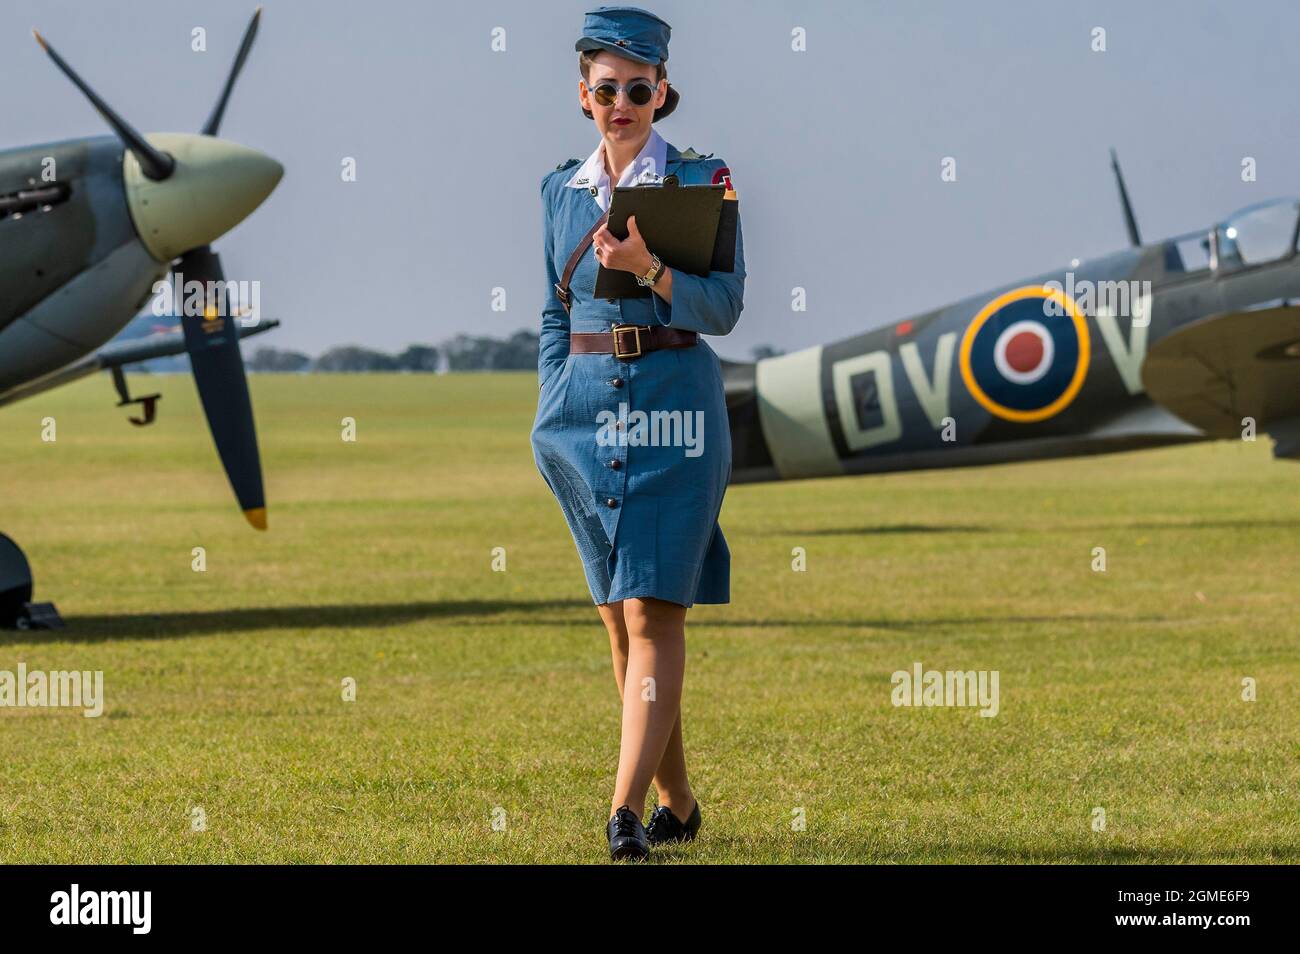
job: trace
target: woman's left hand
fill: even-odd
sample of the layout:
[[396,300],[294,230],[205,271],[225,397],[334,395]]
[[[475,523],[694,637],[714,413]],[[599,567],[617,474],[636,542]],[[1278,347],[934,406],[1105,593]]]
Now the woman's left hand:
[[596,232],[593,238],[593,245],[597,259],[605,268],[630,272],[643,277],[648,271],[654,262],[636,225],[635,216],[630,216],[627,221],[629,235],[626,240],[621,241],[611,233],[606,225]]

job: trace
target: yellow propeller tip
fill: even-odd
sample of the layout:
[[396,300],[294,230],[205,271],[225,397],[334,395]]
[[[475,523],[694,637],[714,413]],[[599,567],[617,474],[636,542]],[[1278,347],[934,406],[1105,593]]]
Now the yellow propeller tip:
[[44,51],[48,52],[48,45],[39,32],[39,31],[34,28],[32,29],[33,35],[38,43]]
[[267,530],[267,512],[265,507],[253,508],[243,511],[244,515],[251,526],[259,530]]

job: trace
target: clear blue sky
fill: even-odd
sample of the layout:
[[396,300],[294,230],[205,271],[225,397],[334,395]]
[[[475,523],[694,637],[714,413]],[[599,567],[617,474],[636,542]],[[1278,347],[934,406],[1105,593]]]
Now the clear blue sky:
[[[1300,99],[1295,92],[1300,6],[1291,0],[1095,2],[1004,0],[996,2],[752,2],[664,0],[643,4],[673,25],[668,74],[683,96],[676,113],[656,127],[671,143],[726,157],[740,196],[749,270],[745,311],[736,333],[714,344],[724,356],[743,357],[758,343],[794,348],[840,338],[1008,281],[1118,248],[1126,239],[1108,166],[1107,147],[1118,147],[1144,237],[1153,239],[1206,225],[1255,200],[1300,193]],[[264,209],[219,244],[230,277],[262,281],[264,313],[283,319],[273,343],[317,353],[332,344],[360,343],[389,350],[462,332],[500,334],[538,326],[543,283],[538,185],[543,174],[568,157],[585,157],[596,145],[594,126],[577,111],[575,41],[590,1],[423,3],[414,0],[268,0],[258,43],[228,111],[223,134],[277,156],[288,173]],[[114,106],[147,131],[196,131],[207,116],[254,3],[208,0],[8,0],[0,9],[0,59],[6,79],[0,147],[100,133],[103,123],[39,52],[28,31],[36,25]],[[793,314],[788,303],[793,286],[807,288],[809,311]],[[359,182],[340,182],[342,157],[358,158]],[[1241,157],[1257,158],[1258,182],[1240,182]],[[958,182],[940,182],[942,157],[957,158]],[[190,51],[190,30],[208,30],[208,53]],[[1091,29],[1107,30],[1107,53],[1091,52]],[[806,29],[808,52],[791,51],[791,30]],[[495,286],[507,289],[507,311],[490,310]],[[506,52],[490,49],[496,27],[505,29]]]

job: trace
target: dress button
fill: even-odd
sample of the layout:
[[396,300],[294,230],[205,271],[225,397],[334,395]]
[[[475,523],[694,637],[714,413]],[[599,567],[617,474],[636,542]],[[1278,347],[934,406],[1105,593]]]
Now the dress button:
[[621,377],[616,377],[609,382],[613,387],[617,389],[622,387],[624,382]]
[[608,508],[613,509],[617,507],[617,500],[612,497],[606,499],[606,504]]
[[589,187],[589,191],[592,196],[596,196],[598,193],[598,189],[594,186]]
[[622,466],[622,461],[616,458],[609,461],[609,467],[614,470],[619,470]]

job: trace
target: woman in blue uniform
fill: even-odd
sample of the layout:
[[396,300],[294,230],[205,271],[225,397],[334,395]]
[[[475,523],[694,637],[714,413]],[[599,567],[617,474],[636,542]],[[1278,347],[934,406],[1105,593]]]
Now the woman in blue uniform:
[[[745,273],[740,228],[737,224],[734,271],[697,276],[668,268],[647,245],[630,219],[628,239],[620,241],[601,224],[616,185],[653,185],[673,175],[681,185],[732,184],[724,161],[673,147],[651,125],[674,110],[679,95],[666,81],[669,24],[637,7],[616,6],[590,11],[575,48],[580,52],[579,106],[594,121],[601,141],[585,162],[566,162],[541,180],[547,289],[540,339],[539,403],[531,439],[538,468],[559,502],[578,549],[591,593],[610,636],[615,678],[623,702],[622,739],[607,834],[612,859],[645,859],[652,844],[691,840],[700,826],[700,809],[688,782],[679,709],[685,665],[685,614],[692,604],[729,602],[730,554],[717,520],[731,471],[731,445],[719,360],[702,336],[729,334],[741,315]],[[632,273],[652,291],[646,298],[595,299],[593,295],[598,265]],[[641,817],[652,780],[659,802],[645,827]]]

